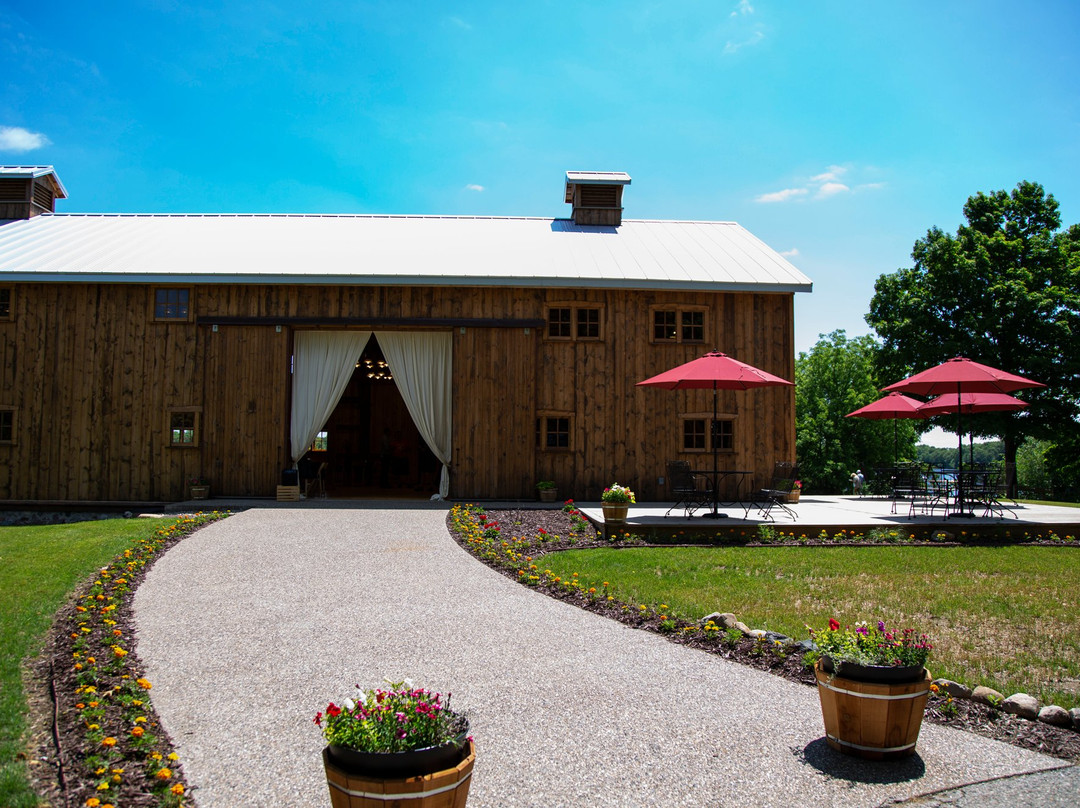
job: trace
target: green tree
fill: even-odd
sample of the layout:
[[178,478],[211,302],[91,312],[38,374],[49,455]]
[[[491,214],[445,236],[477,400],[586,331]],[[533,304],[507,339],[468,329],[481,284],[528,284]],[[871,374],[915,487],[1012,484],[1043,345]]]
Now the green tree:
[[[1057,201],[1036,183],[1022,182],[1011,192],[978,193],[968,199],[963,211],[967,222],[952,236],[935,227],[913,245],[914,267],[879,277],[866,321],[883,340],[877,359],[878,375],[887,385],[958,355],[1048,384],[1047,389],[1020,393],[1031,405],[1023,414],[987,413],[965,417],[963,427],[979,436],[1001,436],[1007,461],[1015,464],[1017,448],[1025,435],[1046,438],[1075,431],[1080,410],[1080,268],[1080,225],[1062,231]],[[935,420],[948,430],[956,421],[943,417]]]
[[[808,492],[839,493],[851,490],[850,474],[861,469],[869,480],[874,468],[892,465],[893,460],[894,422],[844,417],[849,413],[872,402],[881,396],[874,370],[874,357],[878,345],[871,335],[848,339],[843,329],[822,336],[809,352],[800,353],[795,364],[796,398],[796,447],[804,490]],[[911,420],[896,422],[900,458],[914,458],[914,431]]]

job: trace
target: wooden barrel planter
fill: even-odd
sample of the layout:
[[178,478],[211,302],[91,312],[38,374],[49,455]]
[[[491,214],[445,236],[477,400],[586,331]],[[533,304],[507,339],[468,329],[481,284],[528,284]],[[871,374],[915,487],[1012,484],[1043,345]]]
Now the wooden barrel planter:
[[605,523],[610,524],[621,524],[625,523],[628,513],[629,503],[613,503],[603,502],[602,506]]
[[359,773],[354,769],[335,760],[327,747],[322,754],[333,808],[465,808],[476,754],[474,743],[469,739],[461,750],[457,764],[431,773],[406,776],[381,776],[371,773]]
[[815,668],[827,742],[833,748],[845,754],[873,760],[893,760],[914,754],[917,740],[930,690],[931,676],[923,667],[918,669],[918,678],[897,682],[871,682],[830,673],[819,659]]

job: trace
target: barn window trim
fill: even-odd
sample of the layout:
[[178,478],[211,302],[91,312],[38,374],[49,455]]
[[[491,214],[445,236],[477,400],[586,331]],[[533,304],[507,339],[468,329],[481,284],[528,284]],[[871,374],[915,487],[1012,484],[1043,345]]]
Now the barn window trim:
[[[153,290],[153,294],[151,302],[151,315],[154,322],[188,322],[192,321],[193,308],[191,287],[179,286],[155,286]],[[174,302],[171,293],[176,293]]]
[[[735,450],[735,416],[731,414],[718,413],[714,423],[712,412],[694,412],[680,415],[680,422],[678,439],[681,452],[692,454],[712,453],[715,442],[717,454],[733,454]],[[700,445],[688,446],[689,440],[692,434],[701,437]],[[711,430],[708,425],[711,421],[716,425]],[[695,430],[695,425],[701,425]]]
[[[705,344],[708,332],[708,316],[709,308],[704,306],[672,305],[650,305],[649,328],[649,339],[654,344]],[[700,323],[693,322],[696,316],[700,316]],[[659,333],[662,327],[664,333]]]
[[[590,302],[546,303],[544,310],[544,318],[546,325],[544,329],[544,340],[556,342],[603,342],[605,331],[605,313],[602,305]],[[553,312],[560,312],[559,320],[553,320]],[[557,325],[560,333],[552,333]],[[565,313],[568,319],[563,319],[562,313]]]
[[0,406],[0,445],[16,445],[17,441],[17,408],[10,406]]
[[[199,448],[201,437],[201,419],[202,407],[189,406],[167,408],[166,428],[167,445],[171,448],[185,449]],[[190,432],[190,439],[185,439],[185,433]]]
[[[567,411],[544,410],[537,413],[536,426],[536,436],[537,448],[542,452],[565,453],[574,451],[574,414]],[[561,435],[565,435],[565,445],[558,445]],[[557,445],[552,445],[553,437]]]

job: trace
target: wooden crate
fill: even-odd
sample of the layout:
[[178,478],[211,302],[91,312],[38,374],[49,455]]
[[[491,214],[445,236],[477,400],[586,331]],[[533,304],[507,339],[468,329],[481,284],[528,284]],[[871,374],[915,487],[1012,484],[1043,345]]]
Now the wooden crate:
[[279,485],[277,488],[277,501],[291,502],[300,500],[300,489],[299,485],[293,486],[283,486]]

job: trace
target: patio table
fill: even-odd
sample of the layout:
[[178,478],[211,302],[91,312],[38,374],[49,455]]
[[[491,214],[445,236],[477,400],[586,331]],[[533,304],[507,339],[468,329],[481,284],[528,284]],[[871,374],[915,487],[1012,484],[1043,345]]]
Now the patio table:
[[[733,505],[740,503],[740,491],[742,478],[754,473],[748,470],[722,469],[707,469],[701,470],[693,469],[692,474],[706,477],[710,480],[713,494],[713,506],[712,511],[702,514],[702,518],[727,518],[728,514],[719,512],[719,484],[728,477],[736,477],[735,492],[737,498],[729,503]],[[744,519],[748,511],[748,506],[744,510]]]

